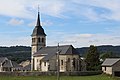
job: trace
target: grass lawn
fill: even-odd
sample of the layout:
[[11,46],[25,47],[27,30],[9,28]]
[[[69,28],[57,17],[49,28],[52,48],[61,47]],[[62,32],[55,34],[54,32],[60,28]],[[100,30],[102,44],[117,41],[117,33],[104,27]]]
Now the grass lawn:
[[[120,78],[113,78],[109,76],[103,75],[96,75],[94,76],[62,76],[61,75],[60,80],[120,80]],[[23,76],[24,77],[18,76],[19,77],[7,76],[0,76],[0,80],[57,80],[56,77],[57,76],[40,76],[34,77],[36,76],[32,77],[34,76],[27,77]]]

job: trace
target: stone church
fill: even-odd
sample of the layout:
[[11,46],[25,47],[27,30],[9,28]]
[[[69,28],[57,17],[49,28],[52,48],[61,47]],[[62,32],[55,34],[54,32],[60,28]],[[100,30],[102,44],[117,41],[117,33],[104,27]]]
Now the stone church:
[[[82,60],[80,58],[79,52],[71,45],[51,46],[47,47],[49,46],[46,46],[46,35],[43,28],[42,27],[40,21],[40,16],[38,11],[37,23],[35,27],[31,36],[32,38],[32,43],[31,47],[32,45],[31,53],[32,51],[31,56],[31,70],[34,71],[32,70],[41,71],[56,71],[58,68],[58,64],[59,66],[59,67],[60,72],[71,71],[79,71],[83,70],[84,67],[82,67]],[[56,54],[59,53],[59,55]],[[59,63],[58,62],[59,60]]]

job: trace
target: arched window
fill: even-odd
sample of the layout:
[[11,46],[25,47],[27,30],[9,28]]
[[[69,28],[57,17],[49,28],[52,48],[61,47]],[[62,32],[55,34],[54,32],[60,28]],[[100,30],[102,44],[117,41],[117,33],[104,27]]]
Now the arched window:
[[42,42],[44,42],[44,38],[42,38]]
[[68,58],[68,62],[70,62],[70,58]]
[[46,62],[44,62],[44,66],[46,66]]
[[32,42],[35,42],[35,38],[32,38]]
[[38,38],[38,42],[40,42],[40,38]]
[[73,60],[73,65],[75,69],[75,63],[76,59],[74,57]]
[[61,60],[61,65],[63,65],[63,60]]

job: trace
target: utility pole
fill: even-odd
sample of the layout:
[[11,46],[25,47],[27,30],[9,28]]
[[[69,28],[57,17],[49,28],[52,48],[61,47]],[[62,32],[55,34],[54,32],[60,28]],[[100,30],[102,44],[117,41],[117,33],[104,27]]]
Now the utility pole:
[[31,53],[31,71],[33,71],[33,64],[34,66],[33,61],[33,55]]
[[59,44],[58,42],[57,51],[57,80],[60,80],[60,67],[59,54],[60,50],[59,49]]

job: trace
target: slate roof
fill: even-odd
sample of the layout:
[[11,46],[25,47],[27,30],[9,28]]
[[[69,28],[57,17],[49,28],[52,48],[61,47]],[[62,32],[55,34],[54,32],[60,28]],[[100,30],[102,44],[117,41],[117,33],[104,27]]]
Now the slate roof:
[[38,13],[37,24],[36,25],[31,36],[41,35],[39,36],[43,35],[41,36],[46,36],[46,35],[43,28],[42,27],[40,23],[39,12]]
[[11,60],[6,60],[3,65],[3,67],[13,67]]
[[23,67],[21,66],[15,62],[10,60],[9,61],[7,57],[0,57],[0,65],[2,62],[2,66],[5,67],[12,67],[16,68],[19,67]]
[[0,57],[0,63],[2,63],[6,60],[8,60],[8,58],[6,57]]
[[14,68],[19,67],[23,67],[21,66],[17,63],[14,61],[10,61],[12,62],[12,65]]
[[[44,47],[42,48],[37,52],[33,55],[34,57],[39,56],[46,56],[41,60],[46,61],[50,59],[55,55],[56,55],[57,51],[57,46],[53,46],[49,47]],[[79,52],[71,45],[62,45],[64,46],[59,46],[59,49],[60,53],[58,54],[63,55],[79,55]]]
[[120,58],[107,58],[102,64],[102,66],[111,66],[115,64],[116,62],[120,61]]
[[23,66],[23,70],[25,70],[30,71],[31,69],[31,64],[28,65],[24,67]]

